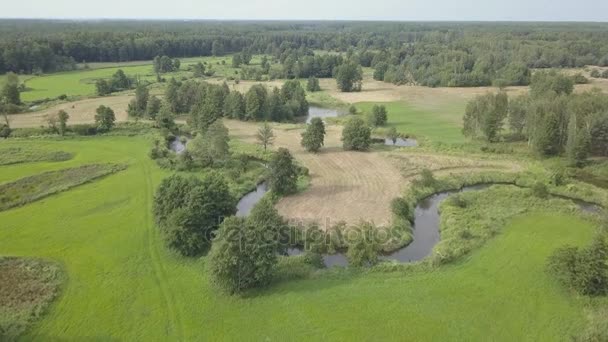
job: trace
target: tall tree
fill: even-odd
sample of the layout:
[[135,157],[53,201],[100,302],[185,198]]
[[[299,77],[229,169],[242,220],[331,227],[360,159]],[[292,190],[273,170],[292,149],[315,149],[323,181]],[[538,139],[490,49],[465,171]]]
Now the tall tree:
[[324,144],[325,130],[325,126],[321,118],[316,117],[311,119],[311,123],[307,125],[305,132],[302,133],[302,137],[301,144],[307,151],[314,152],[318,152]]
[[336,73],[335,77],[337,82],[338,88],[343,92],[347,92],[360,91],[362,87],[362,72],[360,66],[352,62],[346,62],[336,68]]
[[358,117],[351,117],[346,123],[343,129],[342,134],[343,148],[346,150],[357,150],[362,151],[368,149],[371,143],[371,129],[366,124],[362,118]]
[[110,130],[114,127],[115,123],[115,115],[113,110],[109,107],[103,106],[105,105],[100,105],[96,111],[95,120],[98,130],[102,132],[106,132]]
[[266,122],[264,122],[264,124],[260,126],[256,135],[256,138],[261,145],[263,146],[264,150],[265,151],[266,151],[268,146],[273,144],[274,138],[275,138],[272,127]]
[[277,152],[273,156],[269,166],[269,174],[268,181],[270,189],[274,192],[280,195],[284,195],[294,193],[297,188],[297,177],[298,179],[297,169],[290,151],[284,148],[279,148]]

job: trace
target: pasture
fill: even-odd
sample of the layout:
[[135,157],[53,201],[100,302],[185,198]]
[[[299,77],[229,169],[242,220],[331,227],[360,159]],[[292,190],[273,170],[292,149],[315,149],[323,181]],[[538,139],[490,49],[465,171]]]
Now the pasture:
[[531,213],[511,221],[497,237],[458,263],[441,267],[434,272],[394,273],[361,273],[336,270],[307,279],[282,282],[240,298],[222,295],[208,285],[204,259],[188,259],[177,256],[165,248],[150,213],[153,189],[167,173],[161,170],[146,155],[151,142],[145,137],[102,137],[61,141],[27,142],[33,147],[43,145],[75,154],[72,160],[51,163],[42,162],[0,167],[0,180],[15,180],[26,174],[36,174],[47,168],[59,169],[92,163],[126,163],[129,167],[124,171],[19,208],[1,212],[0,249],[7,255],[40,257],[60,263],[67,275],[60,297],[53,303],[45,316],[27,331],[24,340],[63,339],[129,340],[260,339],[290,339],[296,337],[307,340],[355,338],[359,339],[524,340],[558,340],[577,332],[585,325],[585,301],[569,295],[543,272],[545,258],[555,248],[567,243],[579,245],[588,243],[593,231],[593,224],[569,215],[549,213]]

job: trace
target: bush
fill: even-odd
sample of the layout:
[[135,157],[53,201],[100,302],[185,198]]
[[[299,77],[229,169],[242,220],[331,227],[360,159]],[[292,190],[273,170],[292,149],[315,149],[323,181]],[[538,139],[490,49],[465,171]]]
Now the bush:
[[404,219],[410,219],[410,207],[408,203],[405,199],[401,197],[396,197],[398,198],[394,198],[391,202],[391,209],[394,215]]
[[378,256],[381,249],[380,245],[376,239],[375,233],[376,227],[372,224],[368,222],[362,222],[358,227],[354,228],[356,233],[348,235],[353,237],[348,242],[348,246],[347,257],[349,261],[349,265],[356,267],[371,266],[376,265],[379,259]]
[[537,197],[542,198],[547,198],[549,194],[547,187],[545,184],[539,181],[533,185],[532,190],[533,194]]
[[422,170],[419,178],[415,179],[412,183],[414,187],[424,187],[433,188],[436,184],[436,180],[431,170],[425,168],[425,169]]
[[70,129],[74,134],[82,136],[89,136],[96,135],[98,131],[96,126],[89,124],[80,124],[76,125],[73,125],[69,127],[69,131]]
[[467,204],[466,200],[464,198],[461,194],[455,194],[450,196],[449,195],[448,201],[449,205],[451,205],[460,208],[466,208]]
[[575,247],[564,247],[557,250],[549,257],[547,264],[548,271],[561,283],[565,286],[573,289],[581,294],[593,296],[606,294],[608,290],[608,244],[604,236],[598,235],[594,240],[591,245],[584,249],[579,249]]

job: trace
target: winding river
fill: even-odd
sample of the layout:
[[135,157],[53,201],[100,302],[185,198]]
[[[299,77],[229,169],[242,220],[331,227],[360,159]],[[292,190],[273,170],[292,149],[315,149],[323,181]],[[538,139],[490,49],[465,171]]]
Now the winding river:
[[[440,192],[430,196],[420,201],[415,208],[413,230],[413,241],[407,246],[397,250],[391,253],[380,257],[381,260],[392,260],[403,263],[413,262],[421,260],[430,255],[434,247],[440,240],[440,219],[439,206],[449,195],[462,192],[483,190],[494,184],[478,184],[480,185],[466,186],[459,190],[447,191]],[[266,183],[261,183],[256,189],[243,197],[237,204],[237,216],[246,216],[268,190]],[[337,254],[324,255],[323,260],[326,267],[341,266],[348,266],[348,259],[344,253],[335,253]],[[558,195],[550,195],[572,201],[583,211],[588,212],[599,212],[601,209],[598,205],[580,200]],[[304,253],[300,248],[289,248],[288,255],[293,256]]]

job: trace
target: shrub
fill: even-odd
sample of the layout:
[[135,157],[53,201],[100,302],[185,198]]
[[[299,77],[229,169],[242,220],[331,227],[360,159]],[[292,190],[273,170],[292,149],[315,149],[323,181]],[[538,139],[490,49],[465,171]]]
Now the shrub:
[[375,233],[376,227],[372,224],[368,222],[361,222],[358,227],[354,228],[356,233],[354,234],[349,234],[349,236],[354,236],[348,242],[348,247],[347,256],[350,265],[355,267],[372,266],[378,263],[378,256],[381,249],[380,245],[376,239]]
[[539,181],[535,183],[532,188],[532,191],[534,195],[540,198],[547,198],[549,194],[547,187],[545,184]]
[[448,200],[449,205],[451,205],[460,208],[466,208],[467,204],[466,200],[464,198],[461,194],[454,194],[449,197]]
[[431,188],[435,186],[437,181],[436,180],[431,170],[424,168],[421,172],[420,177],[416,179],[412,182],[414,187],[426,187]]
[[394,198],[391,202],[391,209],[393,213],[394,214],[399,217],[405,219],[410,219],[410,207],[408,203],[405,199],[401,197],[396,197],[398,198]]
[[96,126],[89,124],[80,124],[76,125],[72,125],[69,129],[77,135],[84,136],[89,136],[96,135],[98,131]]
[[598,235],[594,240],[591,245],[584,249],[579,249],[575,247],[566,247],[556,250],[549,258],[547,264],[548,271],[563,285],[571,288],[581,294],[594,296],[606,294],[608,290],[608,244],[604,236]]

